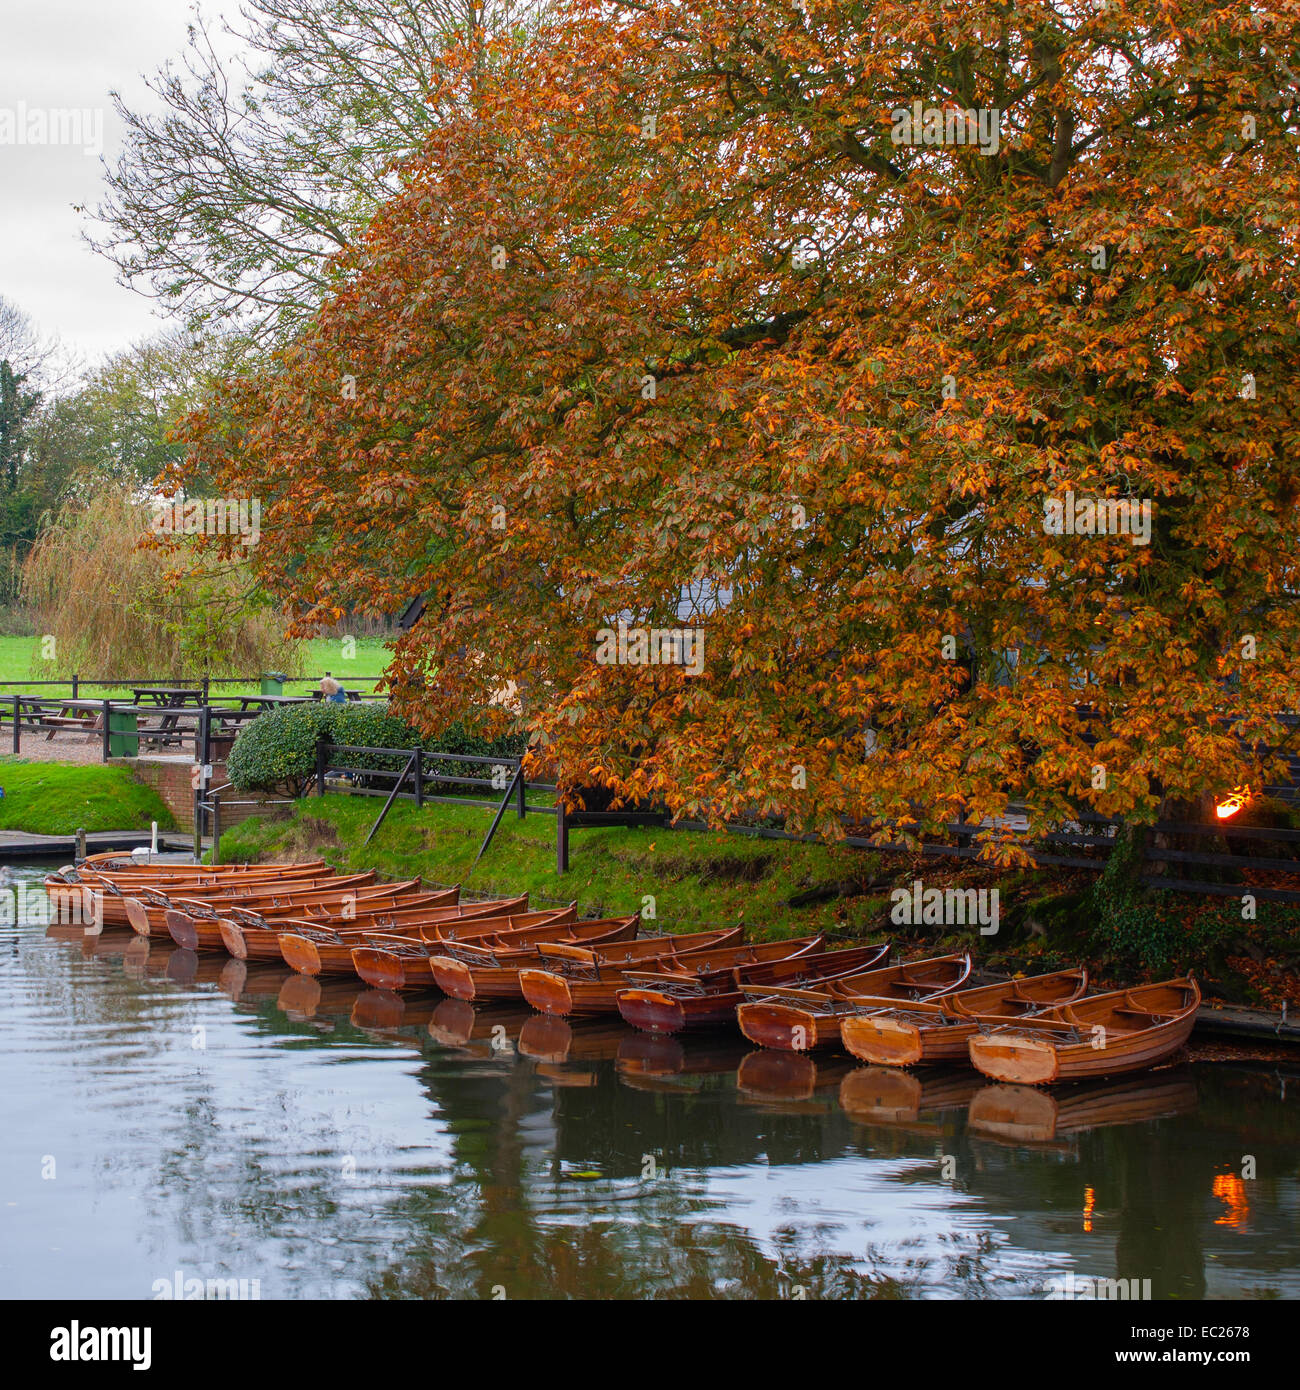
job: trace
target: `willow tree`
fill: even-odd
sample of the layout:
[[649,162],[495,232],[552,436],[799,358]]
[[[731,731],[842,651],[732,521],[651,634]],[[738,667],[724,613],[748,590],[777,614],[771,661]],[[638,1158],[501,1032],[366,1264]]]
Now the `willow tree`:
[[[255,563],[307,632],[347,605],[389,612],[424,593],[426,616],[399,644],[390,677],[398,709],[430,728],[482,705],[511,677],[544,694],[529,720],[572,777],[710,817],[762,811],[834,832],[844,818],[911,817],[919,828],[1026,804],[1035,829],[1090,809],[1150,821],[1168,800],[1276,780],[1277,711],[1296,708],[1300,673],[1296,604],[1299,163],[1296,0],[1220,6],[1200,0],[975,0],[949,11],[905,1],[611,5],[576,0],[531,42],[526,63],[465,55],[443,79],[475,91],[428,134],[395,195],[337,266],[339,287],[269,375],[230,384],[189,426],[193,462],[267,499],[267,538]],[[702,669],[638,662],[642,629],[703,634]]]
[[77,672],[100,678],[253,674],[270,669],[298,670],[294,644],[285,641],[279,618],[234,541],[223,556],[215,546],[200,546],[195,536],[161,533],[155,525],[158,509],[140,502],[130,491],[105,488],[88,500],[68,503],[41,534],[23,565],[24,587],[41,633],[33,657],[33,672],[53,677]]

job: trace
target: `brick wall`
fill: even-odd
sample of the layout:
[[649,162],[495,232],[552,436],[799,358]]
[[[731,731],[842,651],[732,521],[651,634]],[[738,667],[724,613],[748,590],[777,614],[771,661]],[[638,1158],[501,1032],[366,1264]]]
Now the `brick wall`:
[[[192,762],[187,758],[143,757],[109,760],[129,769],[137,780],[153,788],[171,811],[181,829],[191,828],[193,824],[193,789],[191,785]],[[240,806],[223,804],[221,812],[222,827],[227,828],[254,815],[286,816],[291,808],[286,805],[273,805],[279,798],[264,798],[256,792],[239,792],[229,789],[221,795],[224,804],[227,800],[254,803]],[[214,762],[211,785],[220,787],[227,779],[225,762]]]

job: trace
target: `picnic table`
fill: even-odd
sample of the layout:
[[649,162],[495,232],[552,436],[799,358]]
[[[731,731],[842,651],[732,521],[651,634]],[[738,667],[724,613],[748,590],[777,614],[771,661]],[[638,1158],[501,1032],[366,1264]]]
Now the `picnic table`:
[[138,706],[154,705],[165,711],[157,730],[148,732],[147,737],[164,745],[183,743],[183,733],[178,726],[181,711],[187,708],[200,708],[203,704],[203,693],[200,688],[188,687],[147,686],[143,687],[133,687],[133,703]]
[[37,713],[36,723],[47,728],[46,741],[52,741],[59,729],[74,728],[91,733],[101,729],[102,713],[102,702],[77,699],[62,699],[59,703],[59,713],[48,715]]

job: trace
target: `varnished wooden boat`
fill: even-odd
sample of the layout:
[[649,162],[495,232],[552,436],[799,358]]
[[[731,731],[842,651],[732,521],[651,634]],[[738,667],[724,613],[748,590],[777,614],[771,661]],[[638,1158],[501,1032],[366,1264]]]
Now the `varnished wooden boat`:
[[1110,1126],[1139,1123],[1194,1111],[1198,1101],[1197,1088],[1189,1068],[1174,1068],[1149,1076],[1128,1076],[1113,1080],[1086,1082],[1051,1091],[1029,1086],[1005,1084],[984,1085],[970,1098],[967,1125],[970,1133],[1014,1144],[1050,1144],[1078,1133]]
[[[220,928],[223,910],[239,903],[221,899],[208,900],[179,894],[168,894],[169,906],[163,913],[164,923],[173,940],[187,949],[204,950],[225,950]],[[431,907],[446,900],[444,890],[433,893],[419,892],[419,880],[390,884],[375,883],[372,876],[356,876],[363,881],[344,881],[330,887],[330,891],[350,914],[364,914],[370,906],[393,907],[408,901]],[[297,911],[302,905],[301,899],[290,893],[283,898],[273,896],[250,900],[273,914],[279,908]],[[306,905],[329,909],[332,902]]]
[[778,948],[747,961],[739,960],[732,968],[698,974],[681,966],[674,972],[627,971],[627,989],[617,995],[617,1007],[625,1021],[648,1032],[663,1034],[735,1026],[736,1009],[745,999],[742,986],[807,987],[872,968],[888,957],[889,943],[849,948],[832,952],[815,950],[821,938],[810,938],[812,944],[775,943],[742,949],[758,953],[793,944],[801,948],[783,955]]
[[643,938],[611,947],[585,951],[577,947],[538,945],[540,960],[539,965],[519,970],[519,985],[525,999],[541,1013],[569,1016],[617,1012],[617,994],[625,987],[628,968],[661,969],[671,960],[738,945],[743,929],[733,928],[657,937]]
[[229,863],[217,865],[206,865],[165,862],[141,865],[129,852],[114,850],[88,855],[75,866],[65,866],[61,872],[76,871],[82,869],[104,872],[147,872],[153,870],[170,873],[200,872],[228,877],[265,872],[281,874],[299,869],[312,869],[326,867],[324,859],[278,863]]
[[220,895],[232,900],[249,898],[259,891],[263,894],[286,888],[305,890],[314,886],[322,888],[337,880],[338,875],[327,867],[305,874],[281,876],[248,876],[233,880],[154,879],[144,876],[135,879],[90,875],[84,876],[80,884],[63,884],[46,879],[46,890],[56,904],[78,890],[91,895],[105,926],[132,926],[127,904],[130,899],[148,891],[165,895],[169,892],[184,892],[205,898]]
[[841,1028],[842,1043],[849,1052],[867,1062],[884,1066],[906,1066],[943,1061],[967,1061],[969,1040],[978,1030],[981,1021],[995,1018],[1014,1019],[1030,1016],[1048,1007],[1076,1000],[1086,992],[1088,976],[1085,969],[1072,969],[957,991],[935,1001],[910,1003],[905,1006],[886,1004],[876,1010],[864,1004],[864,1010],[844,1019]]
[[[532,948],[543,941],[589,947],[632,939],[639,927],[639,916],[578,921],[571,912],[553,914],[551,921],[488,933],[449,934],[438,940],[411,941],[368,935],[366,944],[353,950],[353,963],[358,975],[373,986],[395,990],[437,988],[454,997],[470,1000],[521,999],[517,978],[519,963],[536,959]],[[447,989],[442,981],[454,976],[455,989]]]
[[[373,931],[371,927],[336,929],[315,923],[290,921],[280,924],[278,939],[282,960],[290,967],[306,974],[332,974],[357,975],[351,952],[365,944],[366,933]],[[499,930],[520,914],[507,911],[503,916],[499,904],[494,915],[492,903],[470,905],[466,911],[448,915],[436,923],[449,937],[472,934],[476,930]],[[506,908],[526,906],[526,897],[500,901]]]
[[1192,1030],[1201,996],[1198,984],[1188,977],[1089,997],[1010,1024],[991,1026],[968,1039],[969,1058],[978,1071],[997,1080],[1031,1085],[1108,1077],[1147,1068],[1167,1060],[1184,1046]]
[[863,996],[873,1001],[922,1001],[945,995],[959,988],[970,974],[971,962],[968,952],[877,968],[829,981],[817,989],[773,989],[769,987],[743,988],[747,1001],[737,1009],[737,1020],[744,1035],[760,1046],[789,1051],[804,1051],[839,1044],[843,1019],[861,1010]]
[[[366,911],[345,918],[337,914],[315,910],[293,915],[307,921],[316,928],[352,938],[352,945],[360,944],[366,932],[384,932],[418,939],[425,933],[448,921],[509,915],[526,905],[526,897],[463,903],[453,896],[458,890],[452,889],[428,896],[404,900],[400,906],[392,907],[368,905]],[[278,937],[284,932],[283,919],[272,914],[269,918],[247,908],[222,909],[221,932],[226,949],[239,958],[283,962]]]
[[[172,940],[189,951],[221,951],[224,947],[220,931],[221,912],[239,904],[240,899],[192,897],[188,890],[167,892],[165,897],[170,905],[163,913],[163,922]],[[436,901],[442,898],[442,892],[418,894],[419,880],[411,880],[404,884],[374,883],[374,872],[335,879],[330,885],[330,891],[343,895],[350,908],[362,913],[371,902],[388,904],[413,895]]]
[[[346,910],[347,896],[359,890],[350,886],[340,886],[335,876],[321,883],[304,880],[285,885],[259,884],[253,887],[205,893],[200,900],[194,892],[143,887],[122,892],[121,897],[130,925],[141,935],[167,935],[166,912],[174,907],[172,894],[200,901],[213,908],[237,905],[259,908],[289,905],[332,907],[336,910]],[[410,880],[413,890],[418,889],[419,880]],[[373,876],[366,883],[373,884]]]

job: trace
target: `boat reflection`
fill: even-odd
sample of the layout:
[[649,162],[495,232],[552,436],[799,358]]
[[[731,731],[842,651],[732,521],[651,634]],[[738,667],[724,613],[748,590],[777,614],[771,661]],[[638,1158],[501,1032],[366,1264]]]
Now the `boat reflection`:
[[616,1072],[621,1083],[635,1090],[673,1092],[698,1090],[708,1076],[733,1072],[740,1062],[751,1050],[750,1045],[739,1037],[702,1035],[684,1040],[672,1035],[646,1033],[638,1030],[627,1033],[620,1041],[616,1058]]
[[1190,1069],[1184,1066],[1152,1074],[1049,1089],[1007,1084],[984,1085],[970,1099],[967,1123],[969,1132],[979,1137],[1017,1145],[1058,1144],[1082,1132],[1172,1117],[1193,1112],[1197,1108],[1198,1091]]
[[944,1123],[936,1117],[947,1111],[965,1109],[973,1095],[984,1085],[983,1078],[968,1069],[949,1068],[931,1069],[921,1074],[890,1067],[858,1066],[843,1078],[839,1094],[840,1105],[852,1120],[865,1124],[896,1127],[917,1133],[942,1133]]
[[751,1051],[741,1060],[736,1073],[737,1092],[743,1101],[786,1113],[813,1112],[826,1113],[834,1108],[834,1096],[822,1094],[842,1082],[843,1077],[855,1065],[852,1059],[831,1054],[815,1057],[806,1054],[759,1048]]

